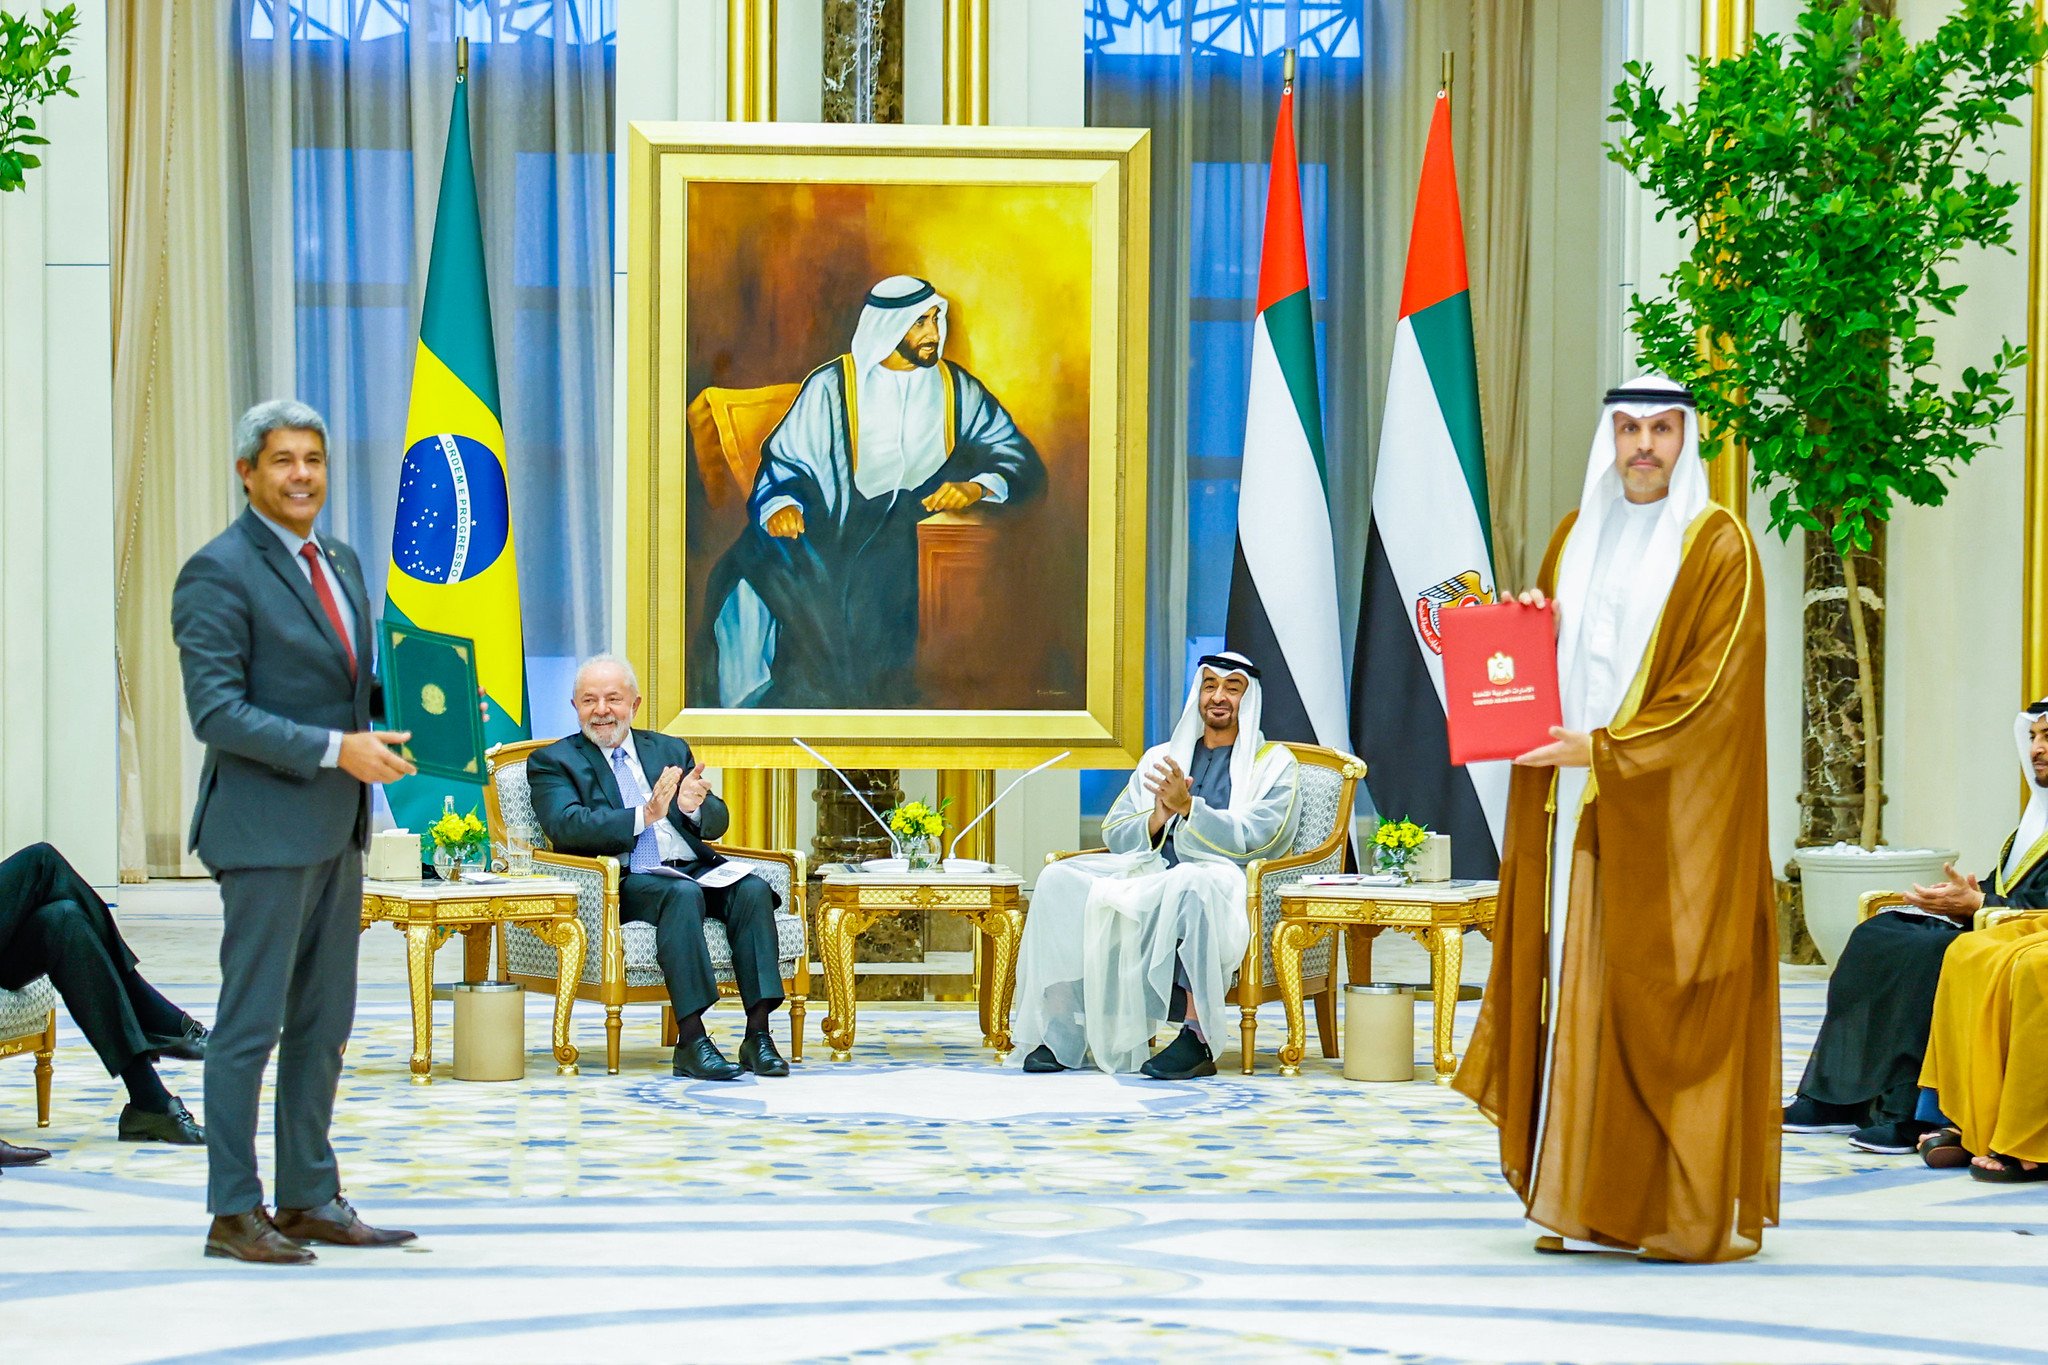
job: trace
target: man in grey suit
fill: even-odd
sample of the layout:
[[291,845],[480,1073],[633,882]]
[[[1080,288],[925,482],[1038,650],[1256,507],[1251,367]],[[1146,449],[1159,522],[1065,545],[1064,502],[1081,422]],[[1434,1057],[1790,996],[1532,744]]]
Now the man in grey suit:
[[[317,411],[282,399],[252,407],[236,424],[235,457],[249,503],[239,519],[185,562],[175,586],[171,612],[190,722],[206,749],[190,843],[220,885],[223,908],[220,998],[205,1065],[205,1115],[209,1166],[207,1255],[274,1264],[310,1264],[308,1240],[355,1247],[412,1241],[414,1233],[370,1228],[343,1199],[328,1131],[356,997],[362,853],[369,832],[369,783],[392,781],[414,770],[394,748],[410,736],[372,730],[375,701],[370,607],[358,558],[348,546],[313,530],[327,487],[326,426]],[[254,1139],[263,1077],[273,1048],[279,1053],[275,1106],[277,1216],[265,1212]]]

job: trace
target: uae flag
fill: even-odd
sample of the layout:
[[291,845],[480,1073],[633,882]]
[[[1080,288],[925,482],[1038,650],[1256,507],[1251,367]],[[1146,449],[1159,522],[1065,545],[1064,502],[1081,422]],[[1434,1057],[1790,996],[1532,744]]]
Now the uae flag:
[[1325,482],[1325,461],[1314,335],[1289,86],[1283,93],[1272,156],[1252,352],[1236,543],[1226,625],[1227,646],[1253,660],[1262,669],[1263,731],[1268,739],[1312,742],[1343,750],[1345,705],[1334,555]]
[[1368,784],[1375,808],[1387,818],[1407,817],[1452,837],[1454,876],[1487,878],[1496,876],[1509,766],[1500,762],[1453,767],[1449,761],[1439,625],[1442,611],[1495,600],[1495,581],[1470,298],[1446,95],[1436,97],[1413,225],[1380,439],[1351,687],[1353,741],[1369,765]]

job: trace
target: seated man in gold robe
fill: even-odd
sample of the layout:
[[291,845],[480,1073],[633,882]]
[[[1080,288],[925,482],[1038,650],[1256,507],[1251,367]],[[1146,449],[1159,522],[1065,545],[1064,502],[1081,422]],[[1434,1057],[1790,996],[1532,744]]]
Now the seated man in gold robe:
[[[1958,938],[1944,957],[1921,1081],[1953,1124],[1963,1148],[1974,1154],[1969,1173],[1983,1182],[2016,1183],[2048,1180],[2048,915],[2033,912]],[[2029,801],[2019,826],[2005,844],[1990,898],[1973,877],[1956,877],[1940,888],[1915,888],[1919,895],[1941,897],[1959,913],[1975,911],[2027,879],[2048,856],[2048,701],[2029,708],[2022,743],[2030,758]]]
[[1539,1230],[1537,1250],[1636,1253],[1659,1260],[1724,1261],[1754,1254],[1778,1212],[1779,1052],[1774,893],[1765,826],[1764,645],[1761,570],[1744,526],[1709,498],[1692,394],[1649,375],[1611,393],[1591,450],[1580,510],[1559,525],[1525,605],[1556,599],[1562,724],[1549,743],[1518,758],[1510,787],[1493,964],[1477,1027],[1456,1084],[1498,1126],[1501,1169]]

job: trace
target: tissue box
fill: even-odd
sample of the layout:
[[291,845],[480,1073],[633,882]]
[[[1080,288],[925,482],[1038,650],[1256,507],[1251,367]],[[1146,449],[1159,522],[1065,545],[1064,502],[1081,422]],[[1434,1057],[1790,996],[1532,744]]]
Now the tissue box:
[[367,860],[366,876],[374,880],[397,881],[417,881],[421,879],[421,847],[419,835],[404,829],[393,829],[373,833]]
[[1412,865],[1412,881],[1419,883],[1445,882],[1451,878],[1451,837],[1443,834],[1430,834],[1415,852]]

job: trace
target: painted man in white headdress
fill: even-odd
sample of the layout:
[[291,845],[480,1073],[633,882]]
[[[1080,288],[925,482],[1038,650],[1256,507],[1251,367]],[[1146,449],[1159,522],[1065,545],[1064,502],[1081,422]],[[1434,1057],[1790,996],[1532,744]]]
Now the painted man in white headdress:
[[1541,1230],[1538,1251],[1606,1251],[1685,1261],[1723,1261],[1754,1254],[1778,1207],[1779,1044],[1774,890],[1765,819],[1764,640],[1761,570],[1744,526],[1709,497],[1692,394],[1656,375],[1610,392],[1591,449],[1580,507],[1556,529],[1528,606],[1555,599],[1563,721],[1547,744],[1517,758],[1509,793],[1493,964],[1481,1014],[1456,1084],[1498,1125],[1502,1171]]
[[917,522],[934,513],[1024,503],[1043,491],[1045,471],[1031,443],[987,387],[960,365],[943,358],[948,304],[930,282],[894,275],[870,290],[850,350],[807,376],[790,410],[767,439],[748,503],[749,525],[709,575],[705,604],[709,623],[693,651],[694,693],[725,707],[898,707],[918,705],[913,666],[918,632]]
[[[1250,935],[1244,864],[1289,848],[1296,819],[1297,761],[1287,746],[1262,739],[1259,671],[1241,655],[1206,655],[1170,741],[1147,751],[1103,822],[1106,853],[1082,855],[1047,866],[1037,881],[1019,954],[1014,1033],[1030,1073],[1078,1068],[1089,1056],[1101,1071],[1179,1080],[1215,1074],[1209,1031],[1222,1023],[1231,974],[1241,963]],[[1178,1036],[1148,1060],[1151,1039],[1162,1021],[1183,1023]]]

